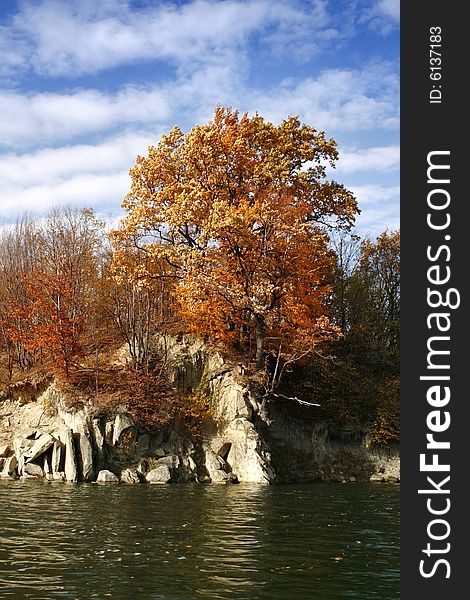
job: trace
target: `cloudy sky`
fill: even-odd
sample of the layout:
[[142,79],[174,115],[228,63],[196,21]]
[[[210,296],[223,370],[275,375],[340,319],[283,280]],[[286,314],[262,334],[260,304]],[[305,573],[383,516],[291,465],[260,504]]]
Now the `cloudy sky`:
[[0,224],[12,222],[24,211],[41,217],[52,205],[92,206],[99,214],[112,218],[122,214],[120,204],[129,187],[128,171],[137,157],[176,124],[184,130],[210,119],[217,104],[259,114],[277,124],[291,113],[337,140],[341,157],[334,176],[356,194],[362,213],[357,223],[360,234],[374,236],[399,225],[399,0],[1,0],[0,5]]

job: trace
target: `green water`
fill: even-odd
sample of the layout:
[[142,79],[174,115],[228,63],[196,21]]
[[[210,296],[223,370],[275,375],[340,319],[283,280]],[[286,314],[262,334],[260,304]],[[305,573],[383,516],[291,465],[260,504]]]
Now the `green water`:
[[390,600],[399,598],[399,486],[383,484],[318,484],[306,486],[198,485],[135,486],[49,483],[37,481],[0,481],[0,599],[94,599],[136,600],[245,599],[293,600],[373,599]]

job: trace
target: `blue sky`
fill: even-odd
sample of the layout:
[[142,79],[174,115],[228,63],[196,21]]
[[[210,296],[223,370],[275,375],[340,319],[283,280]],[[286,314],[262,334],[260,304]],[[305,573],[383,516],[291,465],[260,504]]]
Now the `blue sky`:
[[200,0],[178,1],[140,0],[2,0],[0,7],[0,223],[10,223],[25,211],[40,217],[51,205],[92,206],[99,214],[112,218],[122,215],[120,204],[130,185],[128,173],[136,158],[175,124],[188,131],[194,124],[208,122],[218,104],[261,115],[277,124],[291,113],[337,140],[341,158],[333,176],[355,193],[362,211],[357,223],[359,234],[372,236],[399,227],[399,0]]

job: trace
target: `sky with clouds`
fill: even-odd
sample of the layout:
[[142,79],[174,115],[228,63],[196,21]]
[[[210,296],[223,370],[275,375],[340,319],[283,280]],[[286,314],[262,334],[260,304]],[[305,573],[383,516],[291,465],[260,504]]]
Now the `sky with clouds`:
[[230,106],[242,112],[258,113],[277,124],[291,113],[337,140],[341,156],[333,177],[355,192],[362,212],[357,221],[358,233],[371,236],[399,227],[399,0],[66,0],[2,0],[0,7],[0,224],[12,222],[25,212],[42,217],[52,205],[88,206],[109,219],[123,214],[120,205],[130,185],[128,172],[138,156],[176,124],[185,130],[210,119],[217,105]]

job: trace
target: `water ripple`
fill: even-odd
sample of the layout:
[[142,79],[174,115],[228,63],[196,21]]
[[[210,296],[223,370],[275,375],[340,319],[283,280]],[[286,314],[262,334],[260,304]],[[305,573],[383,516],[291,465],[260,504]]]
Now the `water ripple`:
[[399,486],[348,485],[272,486],[241,485],[236,486],[171,485],[167,486],[123,486],[69,485],[57,482],[2,481],[0,485],[0,595],[1,599],[70,600],[106,599],[167,600],[217,599],[275,600],[317,598],[324,600],[338,600],[342,598],[391,600],[399,598]]

